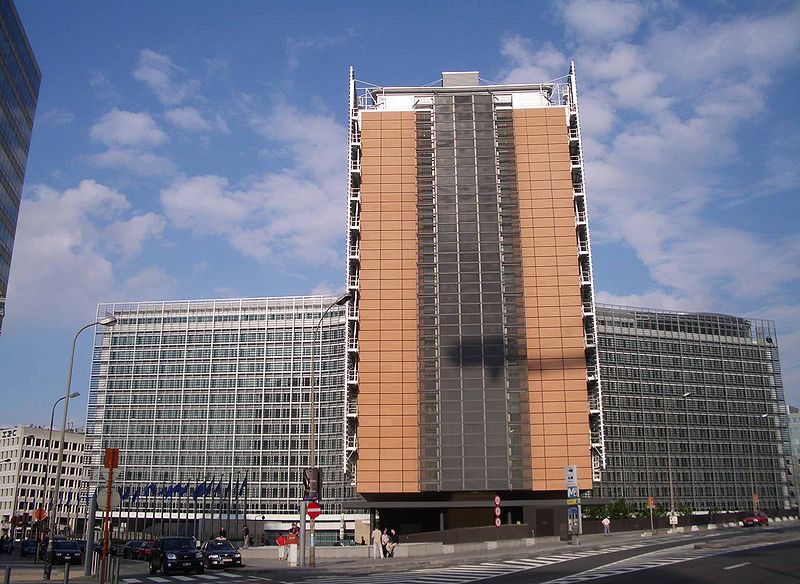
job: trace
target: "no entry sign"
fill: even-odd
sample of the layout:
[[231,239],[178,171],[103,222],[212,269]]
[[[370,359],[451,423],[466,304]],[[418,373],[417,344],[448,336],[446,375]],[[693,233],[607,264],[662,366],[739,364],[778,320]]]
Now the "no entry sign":
[[308,516],[312,519],[316,519],[321,513],[321,508],[319,504],[313,501],[309,501],[307,504],[307,508],[306,511]]

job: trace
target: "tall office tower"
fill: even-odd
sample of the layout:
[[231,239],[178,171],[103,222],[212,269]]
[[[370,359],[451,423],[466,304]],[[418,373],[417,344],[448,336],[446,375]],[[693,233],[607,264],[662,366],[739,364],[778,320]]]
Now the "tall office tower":
[[597,305],[597,312],[608,465],[594,494],[643,504],[649,495],[665,507],[686,505],[695,510],[752,510],[755,496],[758,509],[787,509],[790,503],[788,475],[791,467],[786,410],[774,322],[727,315],[670,311],[605,305]]
[[589,489],[603,467],[603,431],[594,324],[591,260],[575,75],[572,66],[569,75],[553,82],[510,85],[484,83],[476,72],[443,73],[440,86],[382,87],[358,83],[350,70],[349,286],[356,297],[349,319],[348,399],[357,404],[357,419],[350,424],[349,434],[358,451],[350,458],[358,493],[368,500],[452,500],[465,494],[483,502],[497,491],[519,499],[551,496],[563,499],[566,466],[577,465],[580,489]]
[[321,518],[322,539],[335,540],[339,533],[341,500],[352,497],[352,487],[344,482],[345,366],[345,308],[336,306],[323,319],[314,344],[311,333],[335,297],[300,297],[99,304],[98,317],[113,313],[119,318],[114,328],[97,328],[93,358],[86,436],[90,486],[95,486],[104,447],[120,448],[120,487],[130,495],[122,504],[122,517],[129,516],[128,528],[142,531],[162,522],[181,518],[196,537],[210,536],[223,521],[232,536],[238,536],[245,517],[253,534],[288,529],[302,498],[302,469],[309,465],[309,399],[312,344],[315,349],[316,458],[323,474],[323,500],[327,514]]
[[0,76],[3,85],[0,100],[0,123],[2,127],[0,134],[0,331],[2,326],[15,233],[32,130],[41,77],[41,73],[12,0],[0,0],[0,48],[2,52],[2,65]]

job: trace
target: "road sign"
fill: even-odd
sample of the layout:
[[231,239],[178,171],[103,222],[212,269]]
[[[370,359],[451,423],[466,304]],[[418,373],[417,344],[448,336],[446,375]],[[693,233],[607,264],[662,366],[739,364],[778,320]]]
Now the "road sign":
[[501,500],[500,496],[496,495],[494,498],[494,505],[499,507],[501,504]]
[[502,523],[501,514],[502,514],[501,507],[501,499],[499,495],[494,495],[494,512],[495,520],[494,522],[496,527],[500,527]]
[[319,504],[313,501],[309,501],[307,504],[306,512],[308,516],[312,519],[316,519],[321,513],[321,508]]
[[119,448],[106,448],[104,455],[104,467],[111,469],[119,467]]
[[572,486],[567,488],[567,497],[568,499],[577,498],[579,497],[579,493],[578,488],[577,486]]
[[578,499],[576,498],[570,498],[572,499],[567,499],[567,505],[571,506],[575,506],[578,505]]
[[[106,487],[99,487],[96,492],[96,498],[98,509],[102,510],[106,510],[106,505],[108,492]],[[111,500],[110,511],[119,507],[121,503],[121,498],[120,494],[116,488],[112,488],[110,502]]]
[[571,516],[578,516],[579,514],[578,507],[577,505],[573,505],[568,507],[568,515]]
[[36,521],[42,521],[47,515],[46,511],[42,508],[37,508],[34,512],[33,516]]
[[502,521],[500,517],[496,517],[495,520],[495,526],[499,528],[502,524]]
[[494,510],[494,514],[496,517],[500,517],[501,513],[501,508],[499,507],[495,507]]
[[652,496],[648,496],[647,505],[648,508],[650,509],[654,509],[655,507],[654,499]]
[[577,467],[574,465],[570,465],[565,468],[565,476],[566,484],[567,488],[572,487],[578,487],[577,478]]

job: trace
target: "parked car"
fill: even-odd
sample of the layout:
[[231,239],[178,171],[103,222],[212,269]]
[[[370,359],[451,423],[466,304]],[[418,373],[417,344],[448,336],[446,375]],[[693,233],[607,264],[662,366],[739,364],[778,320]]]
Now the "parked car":
[[195,538],[187,537],[165,537],[156,539],[153,543],[149,561],[149,574],[155,574],[160,570],[164,576],[173,571],[183,571],[187,573],[193,570],[198,574],[205,572],[204,553],[196,547]]
[[230,566],[242,566],[241,555],[235,546],[229,540],[209,540],[204,543],[202,547],[205,557],[205,564],[208,568]]
[[36,555],[37,545],[37,541],[32,539],[28,539],[22,541],[20,545],[20,557],[33,557]]
[[67,564],[80,565],[82,562],[83,556],[78,545],[77,541],[71,540],[53,540],[53,551],[52,564]]
[[153,542],[147,541],[142,543],[136,551],[136,559],[145,561],[149,561]]
[[145,543],[144,540],[133,540],[126,542],[122,549],[122,556],[127,559],[132,558],[136,558],[138,549]]
[[769,520],[766,514],[762,512],[756,512],[756,513],[745,516],[742,520],[743,525],[752,527],[755,526],[766,526],[769,524]]

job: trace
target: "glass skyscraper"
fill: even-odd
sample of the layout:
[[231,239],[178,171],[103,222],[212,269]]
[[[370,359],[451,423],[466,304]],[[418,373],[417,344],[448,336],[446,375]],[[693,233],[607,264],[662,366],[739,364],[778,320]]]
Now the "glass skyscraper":
[[0,297],[0,331],[4,314],[14,240],[30,141],[41,79],[41,73],[12,0],[0,0],[0,50],[2,54],[0,76]]
[[754,493],[758,508],[780,510],[790,507],[789,478],[791,467],[788,430],[775,322],[728,315],[669,311],[598,304],[597,314],[600,365],[604,383],[603,402],[604,409],[607,463],[601,482],[595,485],[594,496],[621,498],[643,505],[649,495],[669,508],[671,482],[676,507],[683,504],[695,510],[751,510]]
[[[154,502],[144,496],[150,484],[160,491],[163,487],[189,484],[192,491],[201,483],[223,484],[214,504],[209,496],[169,498],[173,512],[186,514],[199,523],[220,512],[220,497],[228,497],[225,509],[230,515],[230,491],[236,493],[236,516],[247,517],[252,525],[264,515],[267,529],[287,529],[289,520],[295,521],[302,490],[302,469],[308,466],[312,331],[334,296],[100,304],[97,318],[113,313],[119,319],[115,327],[96,330],[86,434],[90,484],[95,484],[105,447],[120,448],[120,488],[131,497],[122,506],[141,519]],[[327,515],[340,509],[342,500],[352,496],[352,486],[344,480],[345,424],[350,412],[345,410],[345,336],[346,308],[335,306],[324,318],[315,344],[317,465],[323,470],[323,502]]]

